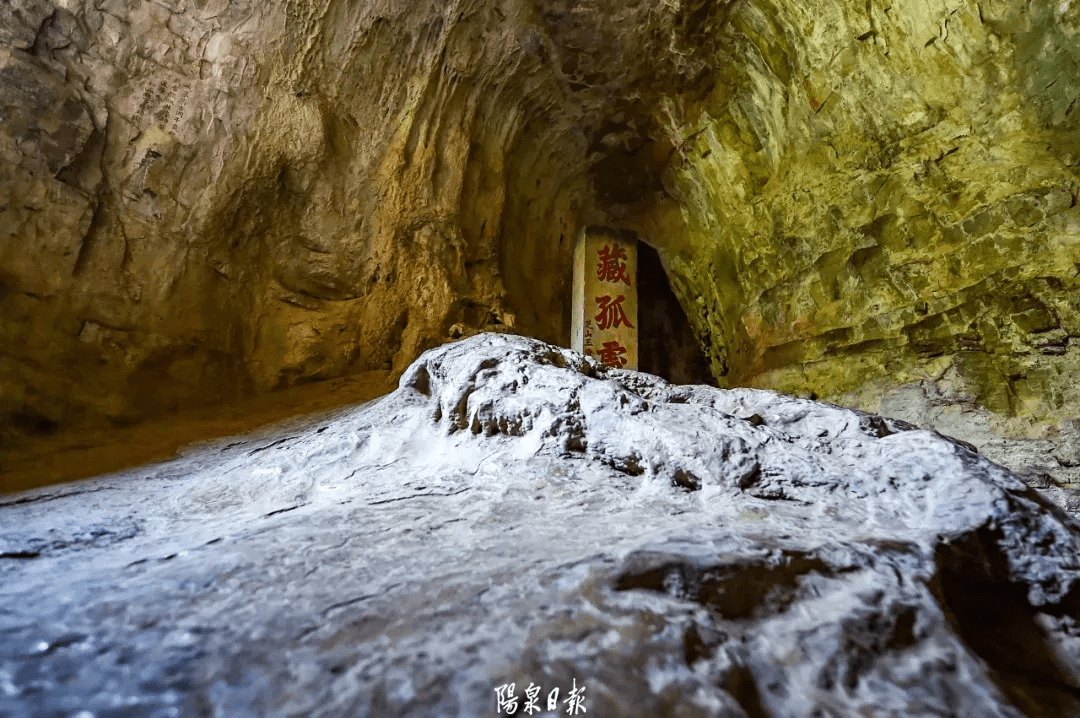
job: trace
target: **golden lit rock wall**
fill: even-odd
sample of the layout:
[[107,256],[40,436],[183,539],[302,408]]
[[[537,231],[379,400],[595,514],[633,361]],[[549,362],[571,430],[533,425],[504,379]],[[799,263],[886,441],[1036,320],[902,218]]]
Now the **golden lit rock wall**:
[[1069,338],[1080,336],[1077,188],[1080,7],[1062,3],[815,0],[812,4],[776,1],[454,0],[445,3],[392,0],[171,0],[159,3],[22,0],[0,6],[0,414],[16,435],[86,421],[131,422],[165,410],[367,369],[401,369],[424,348],[476,330],[508,329],[552,341],[568,341],[572,240],[586,223],[634,230],[657,248],[719,379],[869,404],[893,386],[945,377],[971,400],[1001,415],[1058,419],[1075,414],[1077,359]]
[[562,285],[549,279],[561,261],[566,267],[587,184],[574,131],[582,113],[565,103],[559,78],[545,70],[543,26],[528,3],[179,0],[164,3],[35,1],[0,5],[0,389],[0,412],[19,433],[102,418],[127,423],[164,410],[366,369],[401,369],[427,346],[481,328],[514,326],[552,340],[563,334]]
[[1080,399],[1076,337],[1080,337],[1080,210],[1075,208],[1080,157],[1079,11],[1068,3],[822,2],[802,4],[756,0],[734,5],[723,27],[715,87],[704,101],[691,103],[669,94],[663,108],[678,153],[665,178],[681,212],[668,214],[668,235],[682,237],[668,261],[674,285],[708,347],[714,371],[728,384],[749,384],[808,394],[873,404],[857,393],[860,386],[883,387],[939,378],[951,368],[984,406],[1001,414],[1075,416]]

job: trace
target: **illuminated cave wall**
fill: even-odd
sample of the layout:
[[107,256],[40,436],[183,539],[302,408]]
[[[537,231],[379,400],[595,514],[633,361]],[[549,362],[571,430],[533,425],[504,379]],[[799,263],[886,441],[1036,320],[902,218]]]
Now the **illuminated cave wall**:
[[1077,196],[1080,9],[1064,3],[781,0],[628,2],[611,0],[288,1],[192,0],[152,3],[34,1],[0,6],[0,413],[7,440],[91,422],[133,423],[162,412],[370,369],[400,371],[426,347],[492,327],[565,343],[573,239],[586,223],[634,230],[656,247],[717,384],[768,387],[875,408],[905,386],[987,413],[1001,432],[1036,437],[1065,426],[1077,414],[1080,230]]

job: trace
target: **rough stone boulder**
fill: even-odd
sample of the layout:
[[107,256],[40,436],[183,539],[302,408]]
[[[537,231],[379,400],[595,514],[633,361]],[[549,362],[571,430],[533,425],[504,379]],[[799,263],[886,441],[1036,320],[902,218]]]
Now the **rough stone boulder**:
[[1080,716],[1080,524],[1007,472],[956,440],[881,417],[766,391],[676,386],[644,374],[608,369],[569,351],[517,336],[482,335],[427,352],[407,370],[397,391],[373,403],[190,449],[174,460],[77,484],[6,497],[0,507],[0,716],[495,716],[499,689],[511,683],[522,716],[529,688],[539,686],[541,709],[557,687],[559,716],[576,688],[589,716]]

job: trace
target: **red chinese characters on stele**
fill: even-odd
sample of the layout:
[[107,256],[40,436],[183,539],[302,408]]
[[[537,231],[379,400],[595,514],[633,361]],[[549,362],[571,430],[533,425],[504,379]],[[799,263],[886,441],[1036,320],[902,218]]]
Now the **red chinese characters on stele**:
[[613,299],[609,294],[596,299],[600,309],[599,313],[594,317],[601,330],[612,328],[617,328],[624,325],[630,328],[636,328],[630,322],[626,314],[623,304],[626,296],[620,295]]
[[[632,287],[627,271],[627,255],[625,250],[617,245],[605,244],[597,252],[596,280],[607,283],[621,283]],[[600,310],[594,317],[599,330],[616,329],[623,326],[633,329],[634,325],[629,320],[624,305],[626,298],[622,293],[616,296],[606,295],[595,298]],[[627,365],[627,348],[617,340],[605,341],[598,352],[598,358],[606,365],[618,368]]]
[[602,227],[587,227],[575,248],[574,271],[574,292],[572,327],[572,344],[582,352],[613,368],[636,369],[638,358],[637,324],[638,318],[636,247],[629,233]]
[[599,350],[599,359],[605,364],[615,368],[619,368],[626,365],[627,361],[624,356],[628,350],[617,341],[609,341],[604,343],[603,347]]
[[615,283],[620,281],[630,287],[631,283],[626,271],[627,267],[626,261],[627,256],[625,251],[620,247],[605,244],[598,252],[597,277],[599,281]]

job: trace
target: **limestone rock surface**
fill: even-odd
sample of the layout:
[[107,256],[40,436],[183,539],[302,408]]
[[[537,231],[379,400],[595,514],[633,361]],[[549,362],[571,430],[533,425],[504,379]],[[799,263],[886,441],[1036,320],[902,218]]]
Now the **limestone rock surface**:
[[701,99],[671,96],[665,103],[670,144],[677,149],[662,178],[678,212],[655,205],[644,212],[645,235],[675,238],[667,247],[669,272],[722,385],[767,387],[874,410],[886,392],[915,384],[941,386],[987,420],[952,423],[952,429],[971,442],[1054,440],[1078,418],[1077,352],[1080,243],[1077,202],[1080,143],[1076,68],[1080,17],[1076,3],[879,3],[815,2],[797,7],[782,1],[731,4],[714,26],[715,51],[726,60],[713,66],[711,90]]
[[1080,157],[1080,3],[792,0],[448,0],[164,0],[160,2],[13,0],[0,5],[0,429],[7,443],[81,424],[129,424],[175,409],[367,370],[400,372],[423,350],[457,336],[499,328],[566,343],[571,246],[582,226],[599,223],[632,231],[656,247],[719,384],[755,386],[832,399],[884,383],[884,391],[954,373],[959,387],[1012,438],[1026,438],[1018,419],[1063,432],[1078,415],[1077,363]]
[[405,371],[397,391],[374,402],[188,450],[173,461],[66,486],[6,497],[0,504],[0,714],[24,716],[496,716],[496,689],[513,682],[522,709],[526,687],[561,688],[559,714],[570,689],[583,687],[587,716],[1080,716],[1080,525],[1009,473],[955,440],[893,420],[762,390],[674,386],[648,375],[607,369],[579,355],[530,339],[487,334],[430,350]]

